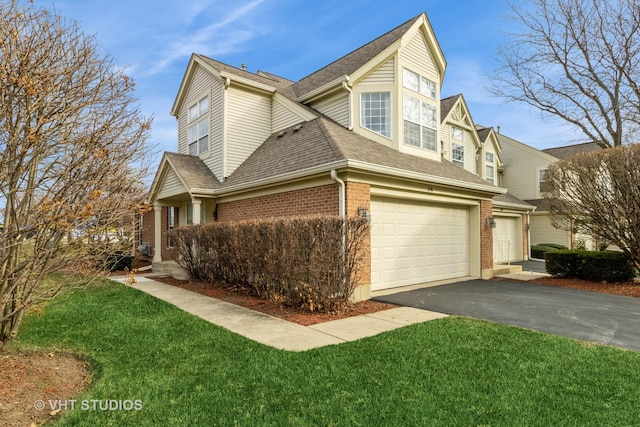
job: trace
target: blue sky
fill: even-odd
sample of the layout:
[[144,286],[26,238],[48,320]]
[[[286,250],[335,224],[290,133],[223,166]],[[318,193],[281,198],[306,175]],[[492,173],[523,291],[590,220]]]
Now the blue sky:
[[313,72],[424,11],[428,16],[448,63],[442,93],[443,97],[460,93],[464,95],[475,123],[487,126],[500,126],[502,133],[540,149],[580,142],[580,137],[555,120],[542,120],[539,113],[525,106],[505,103],[487,91],[487,76],[495,67],[497,47],[506,41],[506,34],[514,24],[507,17],[510,11],[505,0],[469,0],[454,9],[450,0],[398,1],[387,2],[356,0],[345,1],[261,0],[63,0],[53,3],[49,0],[36,0],[36,4],[54,8],[64,16],[77,20],[85,33],[95,35],[101,48],[116,60],[136,82],[136,93],[145,115],[154,117],[151,142],[160,151],[177,151],[177,121],[169,114],[191,53],[196,52],[237,67],[244,63],[252,73],[259,69],[297,80]]

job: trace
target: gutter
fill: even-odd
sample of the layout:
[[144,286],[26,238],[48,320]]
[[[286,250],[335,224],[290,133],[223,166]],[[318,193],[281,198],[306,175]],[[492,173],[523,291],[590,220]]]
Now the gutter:
[[348,125],[347,130],[352,131],[354,126],[353,123],[353,114],[354,116],[353,109],[353,93],[349,83],[349,77],[345,75],[345,79],[342,83],[342,86],[344,90],[348,92],[348,98],[349,112]]
[[330,173],[331,175],[331,179],[339,184],[339,216],[344,219],[346,216],[345,200],[346,198],[346,186],[343,180],[339,178],[336,169],[332,169]]

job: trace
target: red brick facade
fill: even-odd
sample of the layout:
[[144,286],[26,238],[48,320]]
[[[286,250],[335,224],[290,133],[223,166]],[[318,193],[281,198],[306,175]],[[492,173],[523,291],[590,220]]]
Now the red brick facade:
[[[370,211],[370,185],[356,182],[346,182],[346,202],[345,211],[347,217],[358,216],[358,207],[362,207]],[[362,263],[360,269],[360,284],[371,284],[371,237],[370,232],[363,244]]]
[[489,218],[492,218],[492,200],[480,200],[480,240],[481,264],[480,266],[481,270],[489,269],[493,269],[493,230],[489,222]]
[[261,196],[253,198],[218,204],[217,209],[217,221],[236,221],[254,219],[261,219],[296,216],[329,215],[339,215],[338,198],[338,184],[331,184],[322,186]]

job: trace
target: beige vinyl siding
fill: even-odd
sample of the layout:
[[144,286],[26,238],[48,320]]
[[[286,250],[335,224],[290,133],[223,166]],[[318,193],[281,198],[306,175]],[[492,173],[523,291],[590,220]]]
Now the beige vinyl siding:
[[[227,109],[227,165],[226,176],[228,176],[262,144],[271,135],[271,100],[270,96],[238,89],[233,87],[228,88],[227,98],[228,102]],[[219,177],[222,181],[225,177]]]
[[517,142],[512,142],[505,138],[500,138],[502,149],[500,155],[504,171],[502,175],[502,187],[508,188],[510,193],[522,200],[528,200],[541,198],[538,192],[538,171],[541,169],[547,169],[553,162],[551,157],[530,148],[524,146]]
[[276,100],[274,100],[272,104],[272,125],[271,132],[274,133],[292,126],[305,121],[305,119],[281,103]]
[[345,127],[349,127],[349,98],[347,93],[327,99],[312,105],[312,108],[324,114],[339,123]]
[[395,80],[395,63],[394,58],[391,58],[373,71],[364,78],[361,82],[361,84],[382,84],[393,83]]
[[205,96],[209,96],[209,111],[212,112],[211,88],[215,85],[222,85],[216,78],[199,66],[196,66],[192,80],[180,110],[178,121],[178,151],[182,154],[188,154],[188,111],[191,105],[197,102]]
[[157,199],[160,199],[180,194],[187,192],[187,191],[177,175],[172,169],[169,169],[160,189],[158,193]]
[[210,111],[209,149],[211,154],[203,159],[205,163],[218,179],[222,181],[223,169],[223,94],[224,89],[222,83],[215,79],[211,88]]
[[550,216],[545,214],[540,215],[532,214],[530,217],[531,231],[530,229],[531,240],[531,244],[535,245],[543,243],[551,243],[560,244],[570,248],[570,233],[565,230],[555,228],[551,223]]
[[477,164],[475,156],[475,145],[470,131],[459,125],[446,123],[441,125],[440,129],[442,145],[442,149],[444,153],[444,158],[450,161],[453,159],[453,143],[461,144],[461,141],[452,139],[452,132],[453,126],[463,130],[464,140],[461,145],[464,145],[464,169],[472,173],[477,174]]
[[[421,31],[415,34],[406,46],[400,50],[400,56],[401,66],[405,66],[413,71],[418,73],[436,82],[440,82],[439,74],[436,68],[435,63],[431,54],[427,48],[428,44]],[[435,98],[439,99],[439,87]]]
[[477,174],[477,166],[475,152],[475,145],[473,141],[473,137],[469,130],[463,128],[464,140],[464,169],[472,173]]

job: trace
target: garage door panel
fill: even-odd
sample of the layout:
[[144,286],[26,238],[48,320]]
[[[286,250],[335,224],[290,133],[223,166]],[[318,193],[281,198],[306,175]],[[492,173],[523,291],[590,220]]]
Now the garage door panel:
[[[372,289],[376,290],[469,275],[469,212],[467,208],[443,206],[411,201],[390,199],[371,199],[372,221]],[[387,232],[393,228],[393,233]]]

